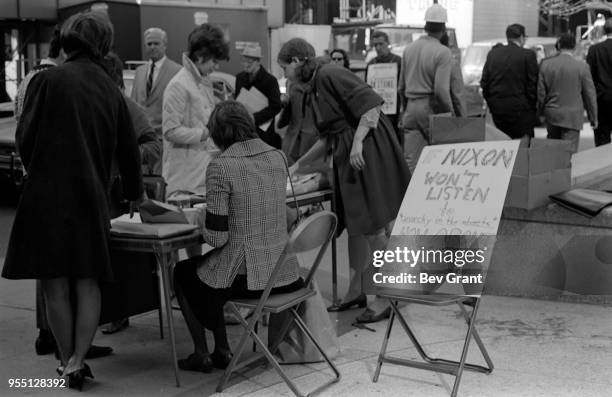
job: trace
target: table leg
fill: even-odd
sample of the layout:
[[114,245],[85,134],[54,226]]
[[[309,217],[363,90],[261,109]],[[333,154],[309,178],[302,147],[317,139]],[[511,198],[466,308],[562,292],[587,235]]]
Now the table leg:
[[160,267],[164,291],[164,298],[167,317],[167,322],[169,330],[171,346],[172,360],[175,372],[176,386],[180,387],[179,373],[177,363],[176,344],[174,323],[173,316],[173,310],[171,305],[170,290],[171,292],[169,280],[170,280],[169,269],[171,265],[171,259],[169,262],[168,258],[172,255],[156,252],[157,259]]

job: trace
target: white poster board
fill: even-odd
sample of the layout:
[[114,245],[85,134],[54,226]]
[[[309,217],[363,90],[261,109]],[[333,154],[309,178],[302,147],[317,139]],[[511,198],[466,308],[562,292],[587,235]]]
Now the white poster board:
[[519,140],[510,141],[478,142],[447,145],[426,146],[422,152],[398,214],[392,235],[416,236],[429,235],[496,235],[507,190],[519,145]]
[[398,65],[395,63],[381,63],[377,64],[368,65],[367,78],[367,84],[371,86],[377,94],[383,98],[384,102],[382,109],[382,113],[393,115],[397,113],[397,93]]

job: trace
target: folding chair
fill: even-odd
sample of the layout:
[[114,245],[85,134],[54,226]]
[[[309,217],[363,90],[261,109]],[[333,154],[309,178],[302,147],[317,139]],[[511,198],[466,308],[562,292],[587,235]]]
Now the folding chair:
[[[476,317],[481,298],[471,296],[442,294],[411,296],[403,295],[399,292],[388,292],[384,292],[377,295],[389,300],[392,312],[387,324],[386,331],[378,359],[373,381],[377,382],[383,363],[388,363],[455,375],[455,379],[451,395],[453,397],[457,395],[462,374],[464,369],[489,374],[493,369],[493,364],[475,327]],[[430,357],[424,350],[414,333],[401,314],[398,308],[398,301],[441,307],[454,304],[458,305],[468,326],[467,332],[459,361]],[[416,348],[424,362],[404,359],[385,355],[392,328],[396,317]],[[472,338],[475,340],[488,367],[466,363],[469,345]],[[465,306],[471,306],[473,310],[469,313]]]
[[[317,293],[308,287],[335,232],[337,219],[333,213],[328,211],[320,211],[303,220],[290,234],[285,248],[272,272],[260,299],[236,299],[228,302],[230,308],[236,315],[245,329],[234,355],[217,387],[217,392],[222,392],[232,373],[241,368],[252,365],[260,361],[269,361],[296,396],[304,396],[283,371],[273,355],[278,345],[277,343],[269,350],[264,342],[258,336],[255,327],[265,313],[279,313],[289,309],[292,316],[282,327],[278,342],[283,339],[293,320],[314,345],[334,373],[335,378],[318,387],[307,396],[314,395],[330,385],[340,380],[340,373],[313,336],[311,332],[299,315],[297,310],[302,303]],[[278,275],[287,258],[292,255],[305,252],[320,247],[319,251],[305,280],[306,287],[291,293],[269,295],[275,283]],[[262,349],[260,353],[239,362],[241,356],[246,347],[249,337]],[[252,308],[254,312],[248,323],[239,315],[238,306]]]

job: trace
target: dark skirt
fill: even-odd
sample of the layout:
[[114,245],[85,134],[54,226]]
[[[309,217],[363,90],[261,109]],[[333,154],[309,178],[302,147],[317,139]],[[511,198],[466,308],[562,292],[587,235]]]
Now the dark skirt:
[[351,149],[355,130],[348,125],[339,133],[329,136],[333,139],[334,151],[334,180],[336,199],[336,211],[339,217],[339,223],[338,234],[345,225],[349,235],[361,235],[374,233],[396,218],[411,176],[410,172],[404,159],[403,152],[394,129],[387,117],[381,114],[377,128],[370,131],[363,142],[363,155],[366,166],[360,171],[353,169],[349,162]]
[[[204,256],[197,256],[178,263],[175,268],[174,275],[175,288],[182,290],[194,314],[198,320],[206,329],[213,330],[224,325],[224,306],[227,301],[233,298],[255,299],[259,299],[264,291],[260,290],[248,290],[247,285],[247,279],[246,275],[237,275],[229,288],[213,288],[201,281],[197,273],[197,267],[203,260]],[[270,294],[287,293],[292,292],[304,287],[303,278],[299,278],[290,284],[273,288]]]

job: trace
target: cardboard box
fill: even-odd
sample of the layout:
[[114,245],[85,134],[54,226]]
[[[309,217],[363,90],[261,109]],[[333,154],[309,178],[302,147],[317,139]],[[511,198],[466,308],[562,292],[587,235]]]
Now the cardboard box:
[[567,168],[559,169],[526,176],[513,174],[511,178],[506,197],[505,206],[510,207],[522,208],[529,210],[548,204],[550,202],[549,195],[559,193],[571,189],[571,168]]
[[444,144],[468,142],[476,142],[485,140],[485,119],[481,117],[473,118],[451,117],[446,114],[430,115],[430,124],[429,143],[433,145],[438,144]]
[[516,158],[512,175],[523,176],[527,176],[557,170],[567,169],[571,167],[571,154],[569,141],[548,139],[532,139],[529,148],[520,148]]

